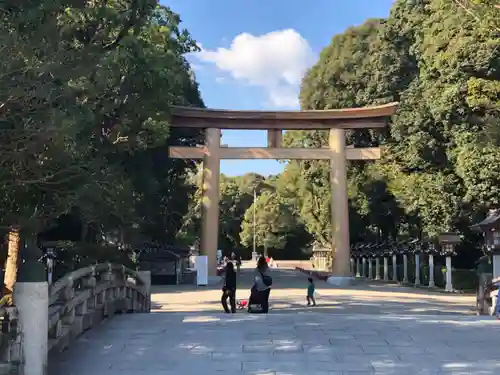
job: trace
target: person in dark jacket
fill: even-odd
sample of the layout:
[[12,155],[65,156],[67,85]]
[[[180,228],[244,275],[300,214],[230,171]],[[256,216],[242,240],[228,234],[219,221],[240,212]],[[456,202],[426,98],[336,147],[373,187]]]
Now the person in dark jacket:
[[[228,262],[225,269],[224,283],[222,291],[223,291],[221,299],[221,302],[225,312],[228,313],[236,313],[236,273],[234,269],[234,266],[232,262]],[[231,312],[228,307],[227,300],[229,298],[231,308]]]
[[260,295],[260,299],[262,307],[262,313],[268,313],[269,307],[269,299],[272,283],[272,278],[269,271],[269,267],[265,257],[261,256],[258,260],[256,269],[254,275],[254,287]]

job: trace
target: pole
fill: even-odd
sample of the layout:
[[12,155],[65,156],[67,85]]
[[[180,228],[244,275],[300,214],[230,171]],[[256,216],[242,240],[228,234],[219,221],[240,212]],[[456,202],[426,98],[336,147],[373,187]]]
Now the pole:
[[253,196],[253,254],[255,257],[256,251],[256,190],[254,187]]

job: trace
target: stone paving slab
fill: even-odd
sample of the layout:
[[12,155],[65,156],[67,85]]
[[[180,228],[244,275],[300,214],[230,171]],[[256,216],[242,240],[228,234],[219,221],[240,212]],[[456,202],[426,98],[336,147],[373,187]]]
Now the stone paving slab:
[[356,315],[329,314],[325,313],[250,315],[243,313],[234,315],[178,313],[155,313],[151,314],[119,316],[104,325],[84,334],[51,368],[50,375],[115,375],[119,374],[180,375],[200,374],[235,375],[356,375],[460,375],[465,374],[500,375],[498,348],[500,341],[500,324],[489,318],[460,316],[446,317],[414,316],[409,319],[400,316]]
[[[273,289],[271,293],[271,311],[269,315],[251,315],[241,311],[234,315],[220,314],[220,290],[214,287],[200,288],[189,286],[157,288],[153,300],[155,313],[118,316],[86,333],[56,360],[52,359],[48,375],[313,375],[500,375],[500,323],[494,319],[468,315],[475,302],[471,297],[426,294],[421,291],[396,286],[366,285],[343,289],[317,284],[319,308],[304,308],[304,293],[307,282],[304,276],[289,270],[273,270]],[[243,271],[239,278],[239,297],[246,298],[251,282],[251,271]]]

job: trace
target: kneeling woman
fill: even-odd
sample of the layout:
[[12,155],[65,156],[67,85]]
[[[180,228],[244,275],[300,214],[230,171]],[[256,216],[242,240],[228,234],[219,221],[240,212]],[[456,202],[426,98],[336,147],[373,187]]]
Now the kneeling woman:
[[[225,268],[224,284],[222,291],[223,292],[221,300],[222,305],[226,313],[236,313],[236,273],[234,269],[234,266],[232,262],[228,262]],[[229,298],[231,308],[231,312],[228,307],[227,300]]]
[[259,295],[260,302],[262,307],[262,313],[268,313],[269,307],[269,299],[272,283],[272,278],[269,273],[269,269],[268,264],[265,257],[261,256],[258,260],[254,278],[254,288]]

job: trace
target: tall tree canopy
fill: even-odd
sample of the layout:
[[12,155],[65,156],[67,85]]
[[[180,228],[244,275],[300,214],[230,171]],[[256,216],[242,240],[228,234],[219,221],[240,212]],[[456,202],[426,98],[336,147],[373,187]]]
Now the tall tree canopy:
[[[500,148],[500,94],[500,35],[495,26],[496,3],[488,1],[453,1],[441,0],[407,1],[399,0],[394,3],[388,19],[371,19],[332,38],[331,43],[321,53],[318,61],[306,74],[301,85],[300,100],[303,109],[325,109],[359,107],[398,101],[401,106],[385,131],[354,131],[347,135],[348,144],[359,146],[382,145],[384,150],[382,160],[372,163],[353,161],[348,166],[351,241],[378,241],[407,237],[434,237],[443,231],[458,230],[466,235],[466,247],[474,246],[476,237],[468,231],[469,225],[482,216],[487,209],[499,206],[497,162]],[[315,242],[325,245],[329,244],[331,235],[331,209],[330,196],[329,165],[323,161],[290,161],[283,172],[271,180],[279,201],[286,204],[296,218],[293,227],[296,231],[303,224]],[[323,131],[287,131],[284,144],[291,147],[323,147],[327,145],[327,133]],[[233,182],[223,186],[221,191],[224,209],[221,213],[221,226],[225,227],[228,219],[236,227],[230,195],[238,202],[241,192]],[[248,245],[251,212],[248,205],[241,236]],[[463,250],[460,259],[470,267],[474,252]],[[256,206],[257,215],[265,216],[264,206]]]
[[82,207],[85,219],[99,222],[106,229],[138,227],[145,236],[160,241],[172,240],[181,224],[188,203],[186,198],[191,188],[186,182],[186,173],[192,167],[185,162],[168,160],[167,146],[171,144],[195,144],[201,140],[199,132],[169,130],[169,104],[203,106],[194,76],[184,55],[197,49],[188,32],[181,29],[179,16],[154,0],[100,1],[3,1],[0,14],[0,36],[4,57],[0,62],[0,144],[0,215],[3,227],[17,226],[32,234],[72,206]]
[[[397,101],[401,103],[397,114],[390,124],[390,132],[377,135],[359,131],[348,135],[349,142],[363,145],[380,142],[384,145],[384,156],[381,161],[363,166],[354,162],[349,166],[350,198],[367,231],[385,239],[399,235],[436,236],[440,231],[457,230],[467,233],[467,226],[487,208],[497,205],[495,163],[486,163],[495,158],[498,151],[495,135],[500,133],[497,129],[500,91],[498,32],[491,27],[490,20],[470,17],[465,10],[446,0],[430,0],[416,2],[396,1],[387,20],[371,20],[334,37],[330,45],[321,54],[319,61],[307,74],[302,83],[301,102],[303,108],[320,109],[354,107]],[[326,135],[291,132],[288,136],[291,143],[326,142]],[[323,184],[327,182],[327,174],[308,176],[310,166],[303,163],[296,171],[297,178],[306,179],[308,183]],[[321,162],[309,162],[317,168],[321,168]],[[360,224],[352,222],[351,229]]]

